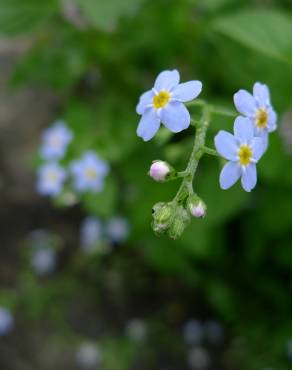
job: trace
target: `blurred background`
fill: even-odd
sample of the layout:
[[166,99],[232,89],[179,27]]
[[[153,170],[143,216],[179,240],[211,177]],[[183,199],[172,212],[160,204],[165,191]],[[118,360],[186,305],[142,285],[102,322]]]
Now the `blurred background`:
[[[280,370],[291,369],[292,355],[292,86],[292,0],[0,0],[0,352],[0,368],[4,370],[98,369],[105,370]],[[173,136],[163,129],[152,141],[145,143],[135,135],[139,117],[134,111],[140,94],[151,88],[158,72],[174,68],[179,70],[183,81],[197,79],[203,82],[202,98],[231,109],[233,94],[241,88],[251,91],[254,82],[261,81],[270,87],[273,104],[279,116],[277,132],[271,136],[269,149],[258,165],[258,185],[252,193],[245,193],[238,184],[227,191],[220,190],[218,180],[221,165],[215,158],[203,157],[196,178],[195,188],[208,205],[208,214],[203,220],[193,220],[181,239],[175,241],[154,235],[151,228],[151,207],[157,202],[171,200],[179,186],[178,182],[155,184],[147,175],[151,161],[158,158],[166,160],[179,169],[184,169],[191,151],[194,134],[193,128]],[[45,197],[36,182],[46,163],[40,152],[46,130],[62,122],[68,133],[68,146],[57,163],[63,170],[89,150],[97,154],[111,168],[99,192],[86,191],[80,195],[69,182],[56,194]],[[219,129],[232,130],[232,119],[214,117],[208,133],[209,145]]]

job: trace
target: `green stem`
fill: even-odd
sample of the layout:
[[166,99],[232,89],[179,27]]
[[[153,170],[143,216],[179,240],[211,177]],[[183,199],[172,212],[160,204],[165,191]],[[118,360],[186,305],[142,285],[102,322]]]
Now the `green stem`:
[[216,150],[208,147],[204,146],[203,151],[204,149],[204,153],[214,156],[219,156],[219,155]]
[[233,117],[235,118],[238,114],[233,110],[222,108],[212,105],[207,104],[204,100],[200,99],[196,99],[196,100],[187,103],[185,104],[189,107],[196,106],[203,107],[208,106],[211,114],[225,116],[229,117]]
[[204,104],[202,117],[197,128],[193,149],[186,169],[185,171],[186,175],[183,180],[181,185],[174,199],[175,201],[179,202],[183,202],[187,195],[193,194],[193,180],[200,160],[205,151],[205,142],[207,130],[210,122],[210,110],[209,106],[205,105]]

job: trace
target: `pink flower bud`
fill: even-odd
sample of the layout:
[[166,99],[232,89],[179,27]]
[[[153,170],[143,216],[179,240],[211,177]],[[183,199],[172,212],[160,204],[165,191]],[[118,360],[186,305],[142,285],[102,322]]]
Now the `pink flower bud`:
[[190,210],[192,215],[197,218],[201,218],[205,216],[206,209],[205,208],[204,204],[201,202],[199,202],[199,204],[195,206],[191,207],[191,209]]
[[188,207],[189,211],[193,217],[199,218],[203,218],[206,214],[206,204],[202,201],[203,200],[196,195],[197,194],[193,194],[188,200]]
[[162,182],[165,181],[166,177],[170,172],[170,168],[168,164],[166,162],[158,160],[153,162],[150,168],[149,174],[154,180],[158,182]]

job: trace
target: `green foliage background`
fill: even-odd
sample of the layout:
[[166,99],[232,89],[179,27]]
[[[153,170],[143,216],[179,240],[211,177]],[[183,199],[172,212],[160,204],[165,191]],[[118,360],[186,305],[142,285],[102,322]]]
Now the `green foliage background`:
[[[290,0],[155,0],[75,0],[80,13],[70,15],[58,0],[0,0],[0,35],[14,37],[19,35],[32,38],[33,45],[17,67],[11,81],[13,89],[29,85],[51,88],[62,98],[63,104],[58,117],[63,117],[74,131],[75,139],[70,158],[77,156],[85,149],[93,148],[111,163],[112,173],[105,190],[100,196],[85,196],[82,203],[87,212],[105,218],[121,212],[129,218],[132,225],[131,248],[141,249],[145,260],[161,274],[175,276],[204,297],[212,309],[226,324],[232,334],[241,336],[245,342],[244,351],[240,348],[230,354],[243,369],[261,369],[268,367],[282,370],[291,368],[285,356],[285,344],[292,336],[292,288],[291,284],[292,254],[292,158],[284,144],[281,117],[283,113],[292,109],[292,5]],[[279,130],[271,137],[269,150],[258,166],[259,176],[258,187],[249,195],[237,185],[226,192],[219,189],[218,178],[221,164],[212,158],[203,158],[195,182],[195,188],[209,206],[206,219],[193,221],[181,240],[175,241],[155,237],[150,227],[152,205],[159,201],[167,201],[172,198],[179,184],[155,184],[147,176],[147,171],[152,160],[159,158],[167,160],[179,169],[183,169],[190,153],[194,132],[192,128],[174,137],[162,130],[156,138],[147,144],[141,141],[135,133],[139,118],[134,111],[140,94],[151,87],[154,79],[161,70],[176,68],[180,71],[183,80],[198,79],[203,82],[203,99],[232,108],[232,95],[240,88],[251,90],[253,83],[258,80],[269,85],[274,105],[279,115]],[[215,133],[220,129],[232,129],[232,119],[213,118],[208,135],[210,146]],[[69,289],[64,281],[63,288]],[[200,112],[194,109],[194,116]]]

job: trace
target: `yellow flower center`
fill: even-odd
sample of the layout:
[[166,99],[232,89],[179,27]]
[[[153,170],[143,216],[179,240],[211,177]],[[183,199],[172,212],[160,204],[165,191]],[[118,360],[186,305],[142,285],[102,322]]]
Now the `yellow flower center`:
[[259,128],[265,128],[267,126],[268,120],[268,114],[266,110],[261,108],[257,110],[256,117],[256,123]]
[[85,177],[90,180],[94,179],[96,176],[96,170],[93,168],[89,168],[87,169],[86,169],[85,173]]
[[239,161],[242,166],[246,166],[250,164],[253,154],[251,148],[247,145],[241,145],[238,152],[239,160]]
[[153,104],[156,109],[159,109],[165,107],[168,103],[170,99],[170,93],[165,90],[161,90],[158,94],[153,97]]

